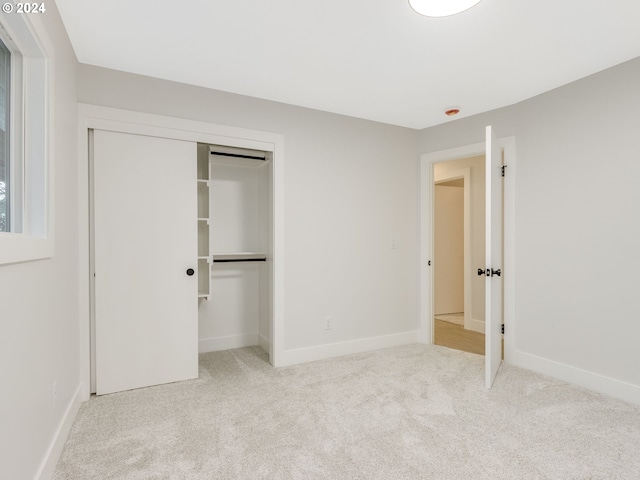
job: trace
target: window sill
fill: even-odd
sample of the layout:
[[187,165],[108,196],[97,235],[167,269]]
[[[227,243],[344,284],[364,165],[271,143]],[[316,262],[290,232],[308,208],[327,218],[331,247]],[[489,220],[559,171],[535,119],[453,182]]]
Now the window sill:
[[39,260],[45,259],[53,257],[54,249],[54,244],[53,239],[49,238],[35,237],[19,234],[9,233],[0,233],[0,265]]

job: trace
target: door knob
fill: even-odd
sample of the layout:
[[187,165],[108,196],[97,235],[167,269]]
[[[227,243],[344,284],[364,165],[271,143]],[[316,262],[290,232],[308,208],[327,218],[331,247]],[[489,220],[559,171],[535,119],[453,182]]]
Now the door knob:
[[501,269],[493,270],[495,269],[489,268],[485,270],[478,268],[477,273],[480,276],[485,275],[488,277],[497,276],[501,276]]
[[195,272],[196,271],[192,268],[189,268],[186,270],[186,274],[189,276],[193,276]]

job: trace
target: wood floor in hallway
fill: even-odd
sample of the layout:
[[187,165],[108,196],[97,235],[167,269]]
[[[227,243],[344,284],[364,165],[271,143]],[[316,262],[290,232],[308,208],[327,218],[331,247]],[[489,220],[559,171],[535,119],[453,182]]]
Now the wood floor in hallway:
[[474,331],[464,329],[463,326],[452,323],[434,319],[435,340],[434,344],[472,353],[485,355],[485,335]]

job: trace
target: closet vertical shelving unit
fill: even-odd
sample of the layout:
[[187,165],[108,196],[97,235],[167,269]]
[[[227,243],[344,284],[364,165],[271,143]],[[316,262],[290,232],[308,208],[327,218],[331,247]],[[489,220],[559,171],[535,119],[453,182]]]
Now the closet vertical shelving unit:
[[210,231],[211,227],[210,208],[210,173],[209,150],[209,146],[199,144],[197,152],[197,190],[198,242],[198,263],[197,267],[198,289],[198,299],[209,300],[211,293],[211,277],[210,266],[212,258],[211,255],[211,236]]
[[210,301],[199,304],[199,335],[203,348],[222,349],[253,345],[258,345],[269,352],[272,328],[273,294],[272,280],[273,276],[273,197],[272,193],[273,165],[272,152],[220,145],[198,144],[199,220],[199,240],[200,296]]
[[[237,168],[259,169],[269,164],[270,158],[268,154],[264,152],[203,144],[198,144],[197,174],[198,192],[198,273],[199,297],[209,301],[211,294],[211,264],[216,263],[232,263],[263,262],[268,261],[268,248],[263,248],[258,251],[246,251],[234,250],[216,251],[214,247],[213,223],[211,202],[213,196],[211,191],[212,185],[212,165]],[[260,244],[264,247],[264,240]]]

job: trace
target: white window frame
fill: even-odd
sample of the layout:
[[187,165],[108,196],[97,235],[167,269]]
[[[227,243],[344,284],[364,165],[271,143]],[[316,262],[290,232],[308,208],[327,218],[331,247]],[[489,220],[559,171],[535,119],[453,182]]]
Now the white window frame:
[[51,119],[51,100],[53,49],[41,20],[35,15],[4,14],[0,18],[0,29],[5,43],[12,51],[12,58],[16,49],[21,59],[21,64],[12,62],[12,71],[18,67],[17,76],[12,75],[11,108],[12,112],[11,157],[12,221],[17,227],[10,232],[0,232],[0,265],[49,258],[54,255],[53,216],[53,185],[51,173],[53,169],[53,154],[50,141]]

